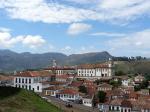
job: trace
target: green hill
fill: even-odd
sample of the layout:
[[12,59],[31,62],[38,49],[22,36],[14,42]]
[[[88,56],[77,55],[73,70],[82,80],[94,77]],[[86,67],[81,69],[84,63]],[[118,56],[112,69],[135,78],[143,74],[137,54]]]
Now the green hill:
[[0,112],[59,112],[59,109],[53,105],[49,103],[43,99],[38,96],[38,95],[31,91],[28,91],[23,89],[8,87],[0,87]]
[[130,74],[140,73],[147,74],[145,73],[150,74],[150,61],[148,60],[144,60],[146,61],[130,61],[132,62],[124,61],[118,61],[114,62],[115,64],[115,70],[118,71],[123,71],[125,73],[130,73],[128,74],[132,73]]

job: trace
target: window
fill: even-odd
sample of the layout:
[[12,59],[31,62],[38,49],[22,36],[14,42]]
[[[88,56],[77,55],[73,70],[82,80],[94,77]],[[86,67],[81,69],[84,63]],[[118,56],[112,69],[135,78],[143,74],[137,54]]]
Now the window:
[[29,79],[29,83],[31,83],[31,79]]
[[109,110],[111,110],[111,106],[109,106]]
[[22,79],[22,83],[24,83],[24,79]]
[[37,86],[37,90],[39,90],[39,86]]
[[119,111],[119,107],[117,107],[117,111]]
[[16,77],[16,82],[17,84],[18,80]]
[[25,83],[27,83],[27,79],[25,79]]
[[19,77],[19,83],[21,83],[21,79]]

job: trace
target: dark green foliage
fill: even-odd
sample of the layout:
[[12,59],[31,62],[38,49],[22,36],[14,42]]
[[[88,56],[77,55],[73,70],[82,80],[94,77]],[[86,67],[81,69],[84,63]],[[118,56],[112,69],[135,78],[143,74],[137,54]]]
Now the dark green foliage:
[[114,87],[117,87],[121,85],[122,84],[121,80],[116,81],[112,80],[110,80],[109,83],[111,85]]
[[147,88],[149,84],[148,81],[144,80],[142,83],[134,87],[134,90],[137,91],[141,90],[142,89],[146,89]]
[[126,74],[122,71],[120,70],[118,71],[116,71],[115,74],[117,76],[122,76]]
[[80,85],[82,86],[79,86],[79,92],[86,93],[87,95],[87,89],[84,85]]
[[98,91],[98,98],[100,103],[104,103],[106,98],[106,93],[103,91]]
[[[19,93],[21,89],[20,88],[6,87],[1,87],[0,85],[0,99],[3,99],[8,97],[11,96],[15,95]],[[9,91],[8,92],[8,90],[9,90]]]

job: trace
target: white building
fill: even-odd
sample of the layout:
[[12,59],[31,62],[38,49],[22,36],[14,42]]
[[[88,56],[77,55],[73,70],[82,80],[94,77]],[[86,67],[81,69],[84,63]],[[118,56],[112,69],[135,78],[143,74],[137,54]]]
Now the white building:
[[76,73],[76,69],[73,67],[67,67],[63,66],[65,67],[54,66],[52,67],[46,68],[45,70],[49,71],[57,75],[61,75],[72,74]]
[[92,107],[92,101],[93,97],[87,96],[86,96],[82,98],[82,101],[83,105],[90,107]]
[[87,64],[81,65],[77,67],[77,74],[78,76],[76,77],[80,78],[93,79],[110,79],[113,75],[114,71],[113,70],[113,64],[111,60],[106,63],[102,64]]
[[23,89],[32,90],[35,92],[42,92],[43,88],[45,88],[49,87],[49,84],[47,83],[42,83],[46,81],[51,81],[51,79],[52,75],[47,72],[43,71],[45,72],[41,71],[27,71],[23,72],[17,73],[18,74],[14,76],[14,87],[25,88]]
[[58,93],[56,97],[59,97],[61,100],[66,101],[72,101],[79,100],[80,99],[79,92],[75,90],[68,88],[70,89],[65,89],[63,90],[59,93]]

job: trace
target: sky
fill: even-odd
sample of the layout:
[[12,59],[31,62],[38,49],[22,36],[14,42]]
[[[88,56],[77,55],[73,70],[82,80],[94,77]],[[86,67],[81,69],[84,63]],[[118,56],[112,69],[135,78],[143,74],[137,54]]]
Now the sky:
[[9,49],[18,52],[30,52],[34,53],[55,52],[59,52],[64,53],[68,55],[81,53],[94,52],[108,51],[111,55],[116,56],[143,56],[150,57],[150,0],[0,0],[0,49]]

